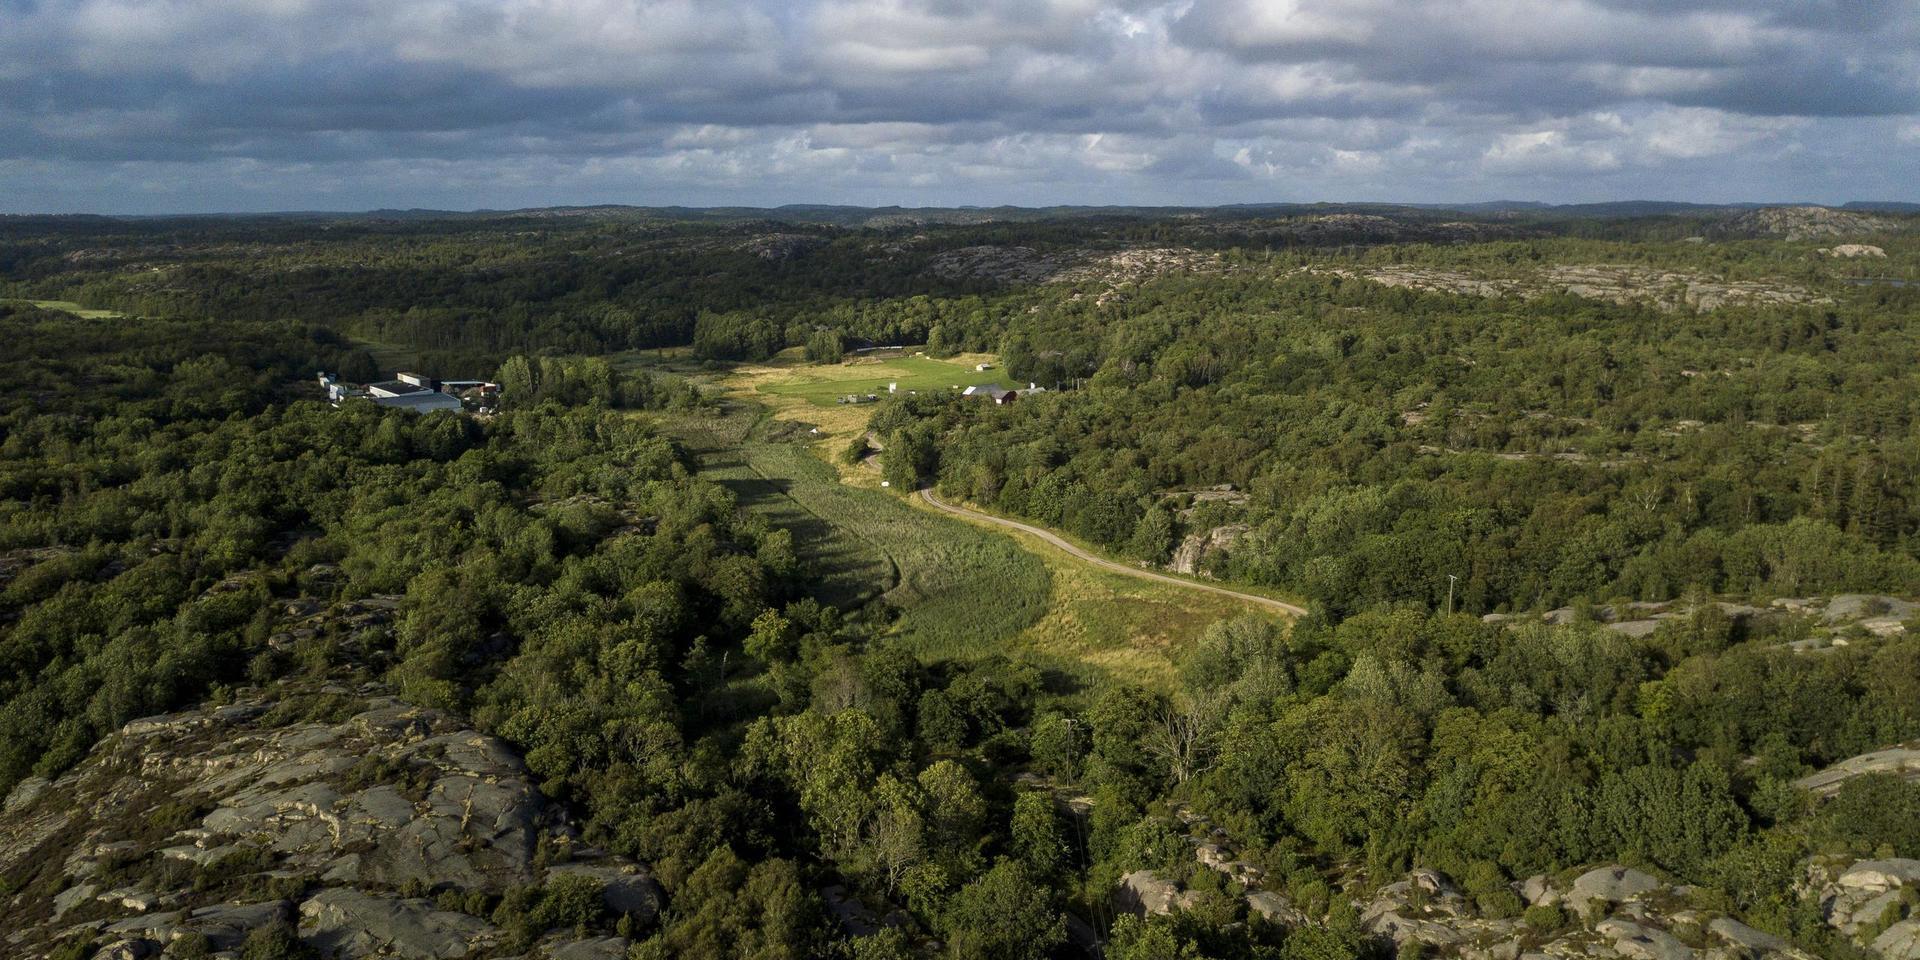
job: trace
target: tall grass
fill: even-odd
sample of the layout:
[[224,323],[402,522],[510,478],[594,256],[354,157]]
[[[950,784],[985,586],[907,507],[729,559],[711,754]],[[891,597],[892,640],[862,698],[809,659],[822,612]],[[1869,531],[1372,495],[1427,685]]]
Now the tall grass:
[[669,420],[665,426],[701,455],[703,473],[733,488],[743,505],[794,531],[797,552],[811,566],[822,597],[852,610],[878,600],[899,615],[894,627],[897,642],[927,659],[966,658],[1007,651],[1012,640],[1046,613],[1051,583],[1045,563],[1009,538],[912,506],[894,494],[842,484],[833,468],[806,448],[803,433],[791,433],[771,424],[758,408],[738,403],[722,414],[692,415]]

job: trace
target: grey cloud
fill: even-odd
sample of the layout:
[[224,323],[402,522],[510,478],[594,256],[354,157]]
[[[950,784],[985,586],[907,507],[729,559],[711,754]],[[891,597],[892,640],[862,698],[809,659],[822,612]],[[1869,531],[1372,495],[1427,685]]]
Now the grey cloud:
[[[406,201],[397,190],[463,207],[563,201],[1158,202],[1371,197],[1432,200],[1517,194],[1576,200],[1599,185],[1643,196],[1689,182],[1769,196],[1817,187],[1822,161],[1835,189],[1910,189],[1866,159],[1912,154],[1920,101],[1920,5],[1902,0],[810,0],[412,0],[322,0],[270,6],[241,0],[0,0],[0,210],[77,203],[104,211],[167,203],[353,207]],[[1717,163],[1729,176],[1687,180]]]

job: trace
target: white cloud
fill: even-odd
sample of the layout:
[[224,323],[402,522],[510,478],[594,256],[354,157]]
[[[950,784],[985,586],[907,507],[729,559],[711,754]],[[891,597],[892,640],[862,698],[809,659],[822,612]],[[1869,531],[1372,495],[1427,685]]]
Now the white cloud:
[[232,196],[214,185],[242,176],[254,193],[350,198],[471,190],[466,205],[502,205],[489,191],[606,192],[598,199],[897,199],[905,201],[1275,199],[1273,189],[1356,198],[1443,199],[1511,195],[1577,198],[1599,188],[1638,195],[1685,188],[1773,195],[1820,186],[1888,195],[1910,190],[1884,161],[1920,138],[1920,6],[1903,0],[1839,5],[1631,0],[750,0],[49,0],[0,3],[0,204],[65,203],[95,195],[98,209],[117,209],[122,196]]

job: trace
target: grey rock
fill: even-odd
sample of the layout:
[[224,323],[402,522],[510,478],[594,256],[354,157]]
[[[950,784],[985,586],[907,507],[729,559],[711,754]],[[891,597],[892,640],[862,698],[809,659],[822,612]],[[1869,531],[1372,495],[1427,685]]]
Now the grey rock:
[[621,937],[607,937],[562,941],[541,945],[539,955],[550,960],[626,960],[631,941]]
[[1123,876],[1115,888],[1114,903],[1119,909],[1141,915],[1162,915],[1171,913],[1176,908],[1184,909],[1194,903],[1195,897],[1191,892],[1182,892],[1174,882],[1167,880],[1150,870],[1139,870]]
[[1232,524],[1213,528],[1204,532],[1197,532],[1187,535],[1176,548],[1168,565],[1168,569],[1185,574],[1203,574],[1206,560],[1215,553],[1230,550],[1251,528],[1243,524]]
[[381,897],[350,889],[328,889],[301,903],[299,934],[324,954],[346,960],[377,956],[393,956],[426,960],[456,960],[491,946],[498,939],[499,931],[481,920],[466,915],[436,909],[430,900]]
[[92,960],[143,960],[157,955],[160,950],[159,945],[152,941],[144,939],[131,938],[115,941],[102,947],[92,954]]
[[1249,893],[1245,898],[1250,912],[1258,915],[1270,921],[1290,927],[1298,926],[1308,921],[1306,915],[1290,903],[1286,897],[1271,891],[1262,890]]
[[1920,860],[1908,859],[1886,859],[1857,862],[1841,875],[1836,882],[1842,887],[1880,892],[1920,882]]
[[1561,894],[1553,885],[1550,878],[1544,874],[1539,874],[1528,877],[1518,884],[1517,892],[1528,905],[1553,905],[1560,902]]
[[1829,624],[1833,624],[1876,617],[1888,617],[1896,621],[1911,619],[1920,611],[1920,604],[1892,597],[1861,594],[1846,594],[1833,597],[1822,613],[1822,619]]
[[1634,960],[1692,960],[1694,951],[1672,934],[1656,927],[1619,919],[1608,919],[1596,925],[1595,931],[1613,941],[1613,949],[1622,956]]
[[58,919],[76,907],[93,899],[99,891],[98,887],[92,884],[83,883],[66,889],[53,898],[54,918]]
[[1607,629],[1635,638],[1646,637],[1657,631],[1662,621],[1658,620],[1648,619],[1644,620],[1631,620],[1615,622],[1606,624]]
[[254,929],[282,921],[291,922],[294,916],[293,905],[285,899],[252,903],[228,903],[199,908],[188,912],[180,926],[205,935],[215,950],[237,949]]
[[1907,919],[1891,925],[1873,940],[1872,948],[1887,960],[1920,960],[1920,919]]
[[1756,929],[1729,917],[1720,917],[1710,922],[1708,926],[1709,931],[1732,945],[1757,953],[1784,951],[1790,947],[1783,939]]
[[143,913],[156,909],[163,901],[162,896],[142,889],[131,887],[123,887],[98,894],[95,899],[127,909]]
[[1655,878],[1640,871],[1616,865],[1596,869],[1583,874],[1574,881],[1571,891],[1566,895],[1565,902],[1577,913],[1584,913],[1590,904],[1597,903],[1613,904],[1620,903],[1658,888],[1661,884]]
[[23,779],[8,793],[3,807],[0,807],[0,812],[11,814],[26,807],[40,797],[52,783],[47,778],[35,776]]
[[1854,777],[1871,773],[1888,773],[1911,780],[1920,778],[1920,741],[1916,743],[1862,754],[1843,760],[1824,769],[1795,781],[1795,786],[1822,796],[1831,796],[1839,791],[1846,781]]

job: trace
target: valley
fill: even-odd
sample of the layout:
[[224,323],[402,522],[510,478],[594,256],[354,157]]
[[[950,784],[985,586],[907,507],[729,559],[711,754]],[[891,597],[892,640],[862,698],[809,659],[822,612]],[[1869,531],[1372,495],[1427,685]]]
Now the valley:
[[[0,954],[73,960],[803,960],[1648,960],[1911,960],[1920,945],[1920,399],[1920,224],[1912,213],[1800,207],[1411,208],[1371,205],[1146,210],[582,210],[196,219],[22,218],[0,226],[0,643]],[[315,374],[427,402],[324,392]]]

